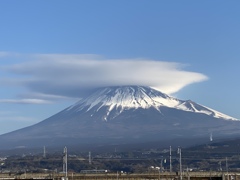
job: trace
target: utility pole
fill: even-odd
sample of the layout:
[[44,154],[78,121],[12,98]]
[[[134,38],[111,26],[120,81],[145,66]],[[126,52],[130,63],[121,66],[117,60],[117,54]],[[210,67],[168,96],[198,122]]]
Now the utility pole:
[[181,152],[181,148],[178,148],[179,159],[180,171],[180,180],[182,180],[182,161]]
[[227,178],[229,180],[228,169],[228,158],[226,156],[226,166]]
[[160,172],[163,172],[163,158],[162,156],[161,161]]
[[226,170],[228,173],[228,158],[226,156]]
[[169,153],[170,157],[170,161],[169,159],[170,167],[170,174],[172,171],[172,159],[171,155],[172,153],[171,152],[172,150],[170,145],[170,155]]

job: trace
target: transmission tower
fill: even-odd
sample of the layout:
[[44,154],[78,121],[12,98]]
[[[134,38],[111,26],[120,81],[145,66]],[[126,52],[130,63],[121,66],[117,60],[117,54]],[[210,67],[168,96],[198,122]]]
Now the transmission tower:
[[91,153],[91,151],[89,151],[89,164],[92,164]]
[[65,173],[65,177],[67,180],[67,147],[65,147],[63,151],[63,172]]

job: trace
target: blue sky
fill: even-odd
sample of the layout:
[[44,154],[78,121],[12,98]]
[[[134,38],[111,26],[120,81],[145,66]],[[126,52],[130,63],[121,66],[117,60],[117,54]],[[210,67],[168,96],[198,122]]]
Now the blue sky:
[[0,134],[34,124],[54,114],[78,100],[85,91],[98,86],[136,83],[153,86],[180,99],[190,99],[196,102],[226,114],[240,119],[239,107],[240,103],[240,84],[238,78],[240,74],[239,68],[240,64],[240,20],[239,1],[226,1],[216,0],[208,1],[138,0],[84,0],[73,0],[69,1],[57,0],[44,1],[40,0],[33,1],[29,0],[2,0],[0,4],[0,104],[0,119],[1,125]]

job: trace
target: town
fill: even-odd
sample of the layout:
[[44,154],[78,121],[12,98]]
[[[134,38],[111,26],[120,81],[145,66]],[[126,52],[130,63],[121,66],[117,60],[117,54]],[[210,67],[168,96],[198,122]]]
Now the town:
[[20,150],[17,150],[18,154],[1,157],[1,178],[13,178],[17,179],[21,178],[25,179],[34,178],[42,178],[55,179],[59,178],[80,179],[160,179],[227,179],[235,179],[239,178],[240,157],[239,152],[235,147],[230,144],[209,144],[188,148],[173,148],[171,147],[163,149],[142,149],[127,151],[121,151],[115,148],[110,152],[94,152],[88,151],[84,152],[68,150],[65,146],[62,151],[48,152],[48,150],[45,146],[41,151],[30,151],[22,150],[23,154],[19,154]]

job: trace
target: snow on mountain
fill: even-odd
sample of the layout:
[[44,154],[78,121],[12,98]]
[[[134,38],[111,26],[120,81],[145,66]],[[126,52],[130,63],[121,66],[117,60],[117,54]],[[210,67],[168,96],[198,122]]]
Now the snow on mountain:
[[228,120],[237,120],[237,119],[224,114],[209,108],[205,106],[200,105],[194,102],[189,100],[185,101],[169,96],[161,92],[156,90],[149,87],[141,86],[118,86],[114,87],[108,87],[99,89],[94,93],[88,97],[81,100],[72,106],[67,109],[67,111],[73,109],[76,111],[80,111],[86,108],[86,111],[90,111],[91,109],[96,108],[95,112],[99,110],[104,107],[107,107],[107,113],[104,120],[107,120],[109,114],[114,110],[118,109],[118,115],[122,113],[124,110],[131,109],[136,109],[140,108],[145,109],[154,108],[161,113],[161,107],[165,106],[166,107],[173,108],[181,110],[190,112],[201,113],[217,118]]
[[5,134],[0,136],[1,147],[8,148],[23,146],[29,147],[56,146],[77,145],[89,147],[89,145],[95,148],[97,144],[101,146],[117,144],[127,144],[157,142],[164,146],[170,146],[174,140],[177,146],[181,146],[188,142],[193,145],[197,142],[207,142],[209,139],[209,132],[214,133],[214,138],[226,138],[239,137],[240,133],[240,122],[236,119],[189,100],[185,101],[167,95],[149,87],[141,86],[118,86],[114,87],[99,88],[92,94],[69,107],[34,125]]

